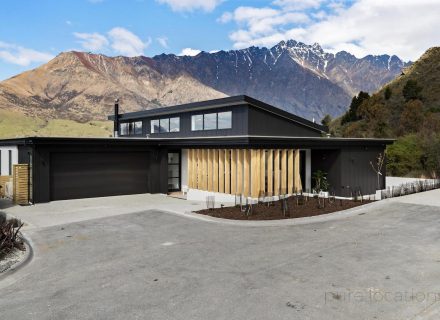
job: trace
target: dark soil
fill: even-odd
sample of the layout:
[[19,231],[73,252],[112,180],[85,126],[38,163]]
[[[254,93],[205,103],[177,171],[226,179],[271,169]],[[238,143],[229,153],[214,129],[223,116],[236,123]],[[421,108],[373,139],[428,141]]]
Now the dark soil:
[[325,199],[324,207],[322,205],[323,199],[320,199],[320,204],[317,198],[308,197],[304,197],[303,204],[297,202],[297,198],[293,196],[287,199],[288,209],[285,216],[282,209],[281,201],[274,201],[270,206],[266,203],[260,203],[252,205],[252,211],[249,215],[245,212],[241,211],[240,206],[201,210],[196,212],[197,213],[214,217],[237,220],[268,220],[287,219],[304,217],[308,217],[326,214],[355,207],[371,202],[366,200],[362,202],[349,200],[337,200],[329,201],[329,199]]

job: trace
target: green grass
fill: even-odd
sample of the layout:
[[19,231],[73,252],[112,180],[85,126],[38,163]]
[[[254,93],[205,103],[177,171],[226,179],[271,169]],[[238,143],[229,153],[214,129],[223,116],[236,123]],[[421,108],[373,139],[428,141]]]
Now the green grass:
[[0,139],[30,136],[46,136],[79,137],[109,137],[112,133],[112,121],[93,121],[84,123],[80,123],[72,120],[56,119],[45,120],[45,119],[30,117],[17,112],[5,110],[0,110]]

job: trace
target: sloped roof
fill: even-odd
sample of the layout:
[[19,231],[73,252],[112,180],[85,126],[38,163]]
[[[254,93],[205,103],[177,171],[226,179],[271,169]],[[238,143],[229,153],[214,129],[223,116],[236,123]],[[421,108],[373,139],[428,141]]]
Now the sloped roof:
[[[213,108],[226,107],[237,105],[247,104],[253,107],[262,109],[266,111],[288,119],[292,121],[319,131],[324,132],[328,131],[327,127],[318,124],[281,109],[268,104],[261,101],[245,95],[241,95],[237,96],[234,96],[223,98],[197,102],[158,108],[149,110],[120,114],[120,120],[128,120],[147,117],[151,117],[168,115],[186,112],[204,110],[208,110]],[[114,120],[114,115],[108,117],[109,120]]]

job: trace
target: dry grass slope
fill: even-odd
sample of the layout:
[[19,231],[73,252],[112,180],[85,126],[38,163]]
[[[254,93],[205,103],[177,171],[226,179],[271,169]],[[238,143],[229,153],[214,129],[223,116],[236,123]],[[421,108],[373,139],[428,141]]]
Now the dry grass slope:
[[92,121],[84,123],[80,123],[72,120],[54,119],[45,120],[40,118],[27,116],[21,113],[13,111],[3,110],[0,109],[0,139],[30,136],[52,136],[75,137],[107,137],[111,136],[113,122],[107,121]]

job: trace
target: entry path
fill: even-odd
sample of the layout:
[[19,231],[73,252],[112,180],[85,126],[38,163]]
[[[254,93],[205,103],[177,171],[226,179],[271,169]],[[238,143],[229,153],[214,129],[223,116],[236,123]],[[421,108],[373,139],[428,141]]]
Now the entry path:
[[[35,256],[31,263],[0,283],[0,302],[1,318],[12,319],[277,319],[439,319],[440,311],[438,294],[440,289],[440,207],[419,204],[420,200],[402,198],[383,201],[381,206],[368,207],[358,214],[338,220],[290,226],[251,227],[207,222],[171,214],[156,209],[104,217],[42,228],[33,227],[26,231],[34,242]],[[82,215],[87,208],[75,211],[71,206],[69,215]],[[426,193],[427,197],[440,197],[439,190]]]

